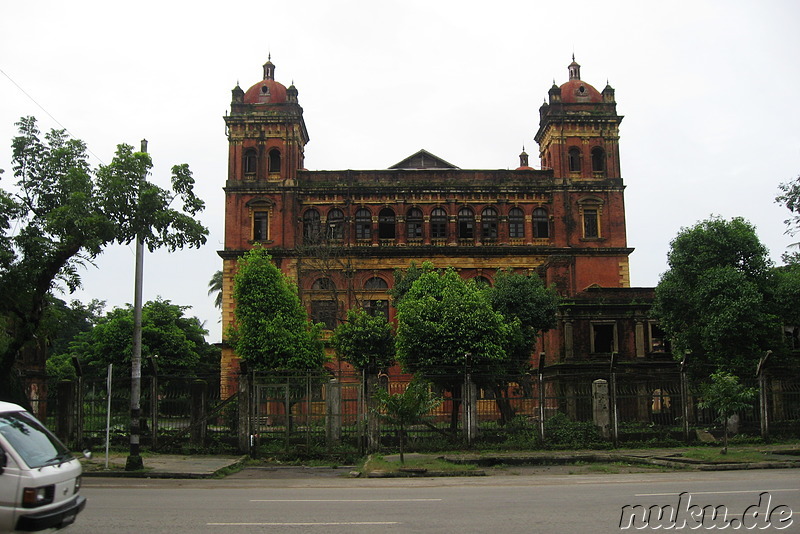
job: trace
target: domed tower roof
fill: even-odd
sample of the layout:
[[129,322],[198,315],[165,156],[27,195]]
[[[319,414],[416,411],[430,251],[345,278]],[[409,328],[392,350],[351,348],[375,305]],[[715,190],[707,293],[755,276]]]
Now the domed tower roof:
[[253,85],[245,92],[244,99],[244,103],[250,104],[283,103],[287,102],[287,90],[285,86],[274,79],[275,67],[270,58],[263,66],[264,72],[264,76],[263,80]]

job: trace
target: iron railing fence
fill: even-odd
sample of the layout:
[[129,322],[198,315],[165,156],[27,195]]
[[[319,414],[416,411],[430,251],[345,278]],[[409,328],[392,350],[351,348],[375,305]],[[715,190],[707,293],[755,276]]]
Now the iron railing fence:
[[[407,439],[420,447],[446,440],[483,440],[489,443],[514,443],[520,446],[550,446],[563,432],[555,431],[567,423],[578,425],[570,431],[616,444],[661,439],[695,439],[689,428],[720,428],[713,412],[699,408],[702,391],[675,367],[675,371],[651,374],[624,369],[617,373],[580,370],[509,375],[465,373],[427,377],[441,402],[425,416],[423,421],[407,429]],[[363,449],[383,445],[390,446],[400,440],[399,429],[382,419],[370,392],[377,386],[393,394],[403,393],[412,379],[411,375],[366,377],[362,372],[268,376],[244,375],[239,379],[247,385],[229,399],[221,399],[219,376],[197,377],[143,376],[141,390],[141,439],[143,447],[165,451],[191,443],[200,448],[216,442],[250,452],[262,448],[286,451],[339,446]],[[74,447],[98,446],[105,441],[107,423],[112,444],[126,446],[130,421],[130,378],[113,378],[110,391],[105,380],[85,380],[49,385],[47,395],[41,397],[32,409]],[[765,434],[761,412],[769,419],[769,435],[800,435],[800,378],[783,374],[747,384],[763,390],[749,408],[738,413],[739,430],[752,435]],[[763,411],[758,398],[767,399]],[[608,422],[603,423],[603,410],[607,411]]]

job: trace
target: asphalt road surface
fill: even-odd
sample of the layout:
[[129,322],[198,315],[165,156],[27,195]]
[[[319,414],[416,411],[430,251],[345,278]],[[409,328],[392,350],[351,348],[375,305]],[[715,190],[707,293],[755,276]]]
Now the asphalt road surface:
[[168,480],[85,478],[83,490],[89,504],[68,532],[74,534],[181,533],[259,533],[263,532],[318,533],[418,532],[447,533],[593,533],[661,531],[674,522],[670,531],[703,531],[712,526],[730,531],[800,533],[800,470],[774,470],[571,475],[515,475],[461,478],[359,479],[314,476],[246,478],[242,477],[217,480]]

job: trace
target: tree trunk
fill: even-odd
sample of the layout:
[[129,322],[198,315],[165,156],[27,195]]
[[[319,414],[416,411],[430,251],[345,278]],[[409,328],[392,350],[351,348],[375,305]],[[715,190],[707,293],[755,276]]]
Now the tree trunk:
[[497,407],[500,414],[500,424],[504,425],[510,422],[515,417],[515,411],[511,405],[510,400],[507,395],[507,386],[504,384],[493,384],[491,387],[495,397]]

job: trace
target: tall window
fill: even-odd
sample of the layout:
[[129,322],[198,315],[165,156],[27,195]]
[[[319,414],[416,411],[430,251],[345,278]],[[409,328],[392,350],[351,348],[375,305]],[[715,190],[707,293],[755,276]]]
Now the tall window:
[[365,300],[363,303],[363,307],[366,313],[371,316],[383,316],[388,322],[389,316],[389,311],[388,300],[384,299],[379,299],[375,300]]
[[581,155],[580,150],[576,147],[571,147],[568,152],[568,163],[570,172],[581,172]]
[[591,152],[592,168],[593,172],[597,173],[601,173],[605,172],[605,154],[604,150],[600,147],[594,147]]
[[488,207],[482,211],[481,222],[481,229],[482,227],[481,235],[483,241],[492,241],[497,239],[498,235],[498,213],[494,208]]
[[432,210],[430,218],[430,224],[431,238],[436,239],[442,239],[447,238],[447,228],[448,224],[446,212],[441,208],[436,208]]
[[592,353],[611,353],[617,351],[617,335],[615,323],[593,323],[591,326],[591,349]]
[[599,219],[598,210],[593,207],[591,208],[584,208],[583,213],[583,218],[584,238],[597,238],[600,236],[599,229]]
[[378,237],[381,239],[394,239],[396,236],[396,223],[394,211],[388,208],[384,208],[379,212],[378,221]]
[[541,208],[536,208],[533,212],[533,234],[534,238],[549,238],[549,224],[548,215],[545,209]]
[[244,154],[243,169],[245,174],[255,174],[257,171],[257,154],[256,150],[251,148],[246,150]]
[[509,222],[509,238],[525,238],[524,225],[524,212],[519,208],[512,208],[509,212],[508,220]]
[[407,238],[412,239],[421,239],[423,236],[423,215],[421,210],[417,208],[412,208],[408,210],[406,218]]
[[303,216],[303,238],[305,244],[314,244],[319,242],[321,237],[320,213],[315,209],[308,209]]
[[253,214],[253,241],[266,241],[268,238],[268,225],[269,215],[267,211],[255,211]]
[[475,219],[473,211],[469,208],[465,207],[460,210],[458,214],[458,237],[461,239],[472,239],[475,235],[474,233]]
[[281,157],[280,152],[276,149],[274,149],[269,152],[269,164],[268,173],[276,173],[280,172],[281,168]]
[[355,215],[355,220],[356,240],[364,240],[371,239],[372,221],[371,213],[367,209],[363,208],[357,211]]
[[344,236],[344,213],[340,210],[335,208],[329,211],[327,219],[327,234],[329,239],[341,240]]
[[312,321],[315,323],[323,323],[325,328],[325,329],[332,330],[336,328],[337,324],[337,318],[338,306],[336,300],[313,300],[311,303],[311,311]]

